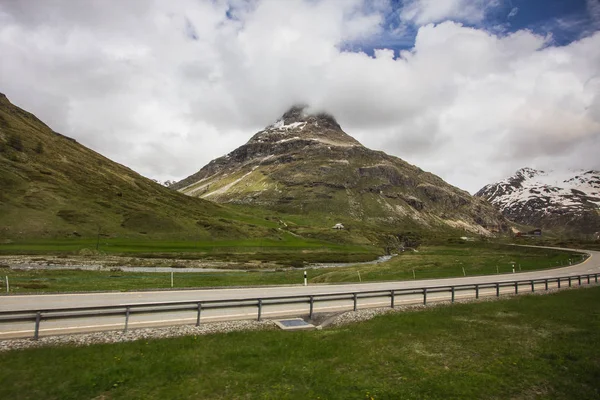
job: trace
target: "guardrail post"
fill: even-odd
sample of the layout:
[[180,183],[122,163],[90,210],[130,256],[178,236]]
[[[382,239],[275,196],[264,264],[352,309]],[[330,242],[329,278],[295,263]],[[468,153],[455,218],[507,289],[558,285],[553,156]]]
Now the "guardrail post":
[[196,326],[200,326],[201,313],[202,307],[201,302],[198,302],[197,307],[197,317]]
[[130,312],[130,307],[126,307],[126,315],[125,322],[124,333],[126,333],[128,329],[128,324]]
[[427,288],[424,288],[423,291],[423,304],[426,305],[427,303]]
[[476,297],[476,299],[479,299],[479,285],[475,285]]
[[500,284],[498,283],[496,283],[496,296],[499,297],[500,295]]
[[311,319],[313,318],[314,300],[314,296],[310,296],[310,303],[309,314],[309,318]]
[[353,296],[354,305],[353,308],[354,311],[357,311],[357,293],[354,293]]
[[545,290],[547,291],[549,290],[548,283],[548,279],[545,279]]
[[41,321],[41,312],[38,311],[36,314],[35,326],[34,335],[34,340],[38,340],[39,336],[39,329]]
[[561,278],[559,278],[561,277],[557,278],[557,288],[560,289],[561,287]]
[[587,283],[589,286],[590,282],[590,276],[588,273],[587,278]]
[[581,275],[579,275],[578,278],[578,286],[581,286]]
[[262,307],[262,299],[259,299],[258,302],[258,315],[257,320],[260,321],[261,321]]
[[451,288],[451,302],[454,303],[455,299],[455,288],[453,285]]
[[393,290],[391,290],[391,308],[395,308],[395,291]]
[[531,280],[531,291],[534,292],[535,290],[535,285],[534,280]]
[[598,275],[596,272],[595,277],[595,283],[598,283]]
[[515,294],[518,294],[518,283],[519,282],[515,281]]
[[568,280],[568,286],[571,287],[572,285],[572,279],[569,275]]

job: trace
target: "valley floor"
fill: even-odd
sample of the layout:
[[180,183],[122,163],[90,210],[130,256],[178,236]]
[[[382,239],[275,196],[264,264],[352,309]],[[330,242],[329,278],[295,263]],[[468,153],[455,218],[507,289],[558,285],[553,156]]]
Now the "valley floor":
[[[274,261],[247,261],[242,262],[168,258],[117,257],[113,255],[67,256],[0,256],[0,277],[9,280],[9,293],[31,293],[141,290],[171,288],[171,272],[153,272],[165,267],[171,267],[170,271],[176,271],[173,275],[173,288],[186,288],[269,285],[289,285],[302,284],[304,270],[308,271],[309,284],[424,279],[501,274],[516,272],[558,267],[576,263],[583,259],[581,254],[550,249],[521,247],[495,244],[470,243],[440,246],[425,246],[416,251],[406,251],[385,262],[374,264],[351,264],[355,257],[349,256],[349,266],[321,267],[300,262],[298,269],[286,266],[288,253],[267,253]],[[140,268],[143,272],[124,271],[124,266]],[[300,251],[293,255],[298,261],[308,254]],[[252,253],[244,253],[243,257],[252,259]],[[60,269],[61,265],[76,269]],[[204,268],[202,273],[192,268]],[[232,259],[239,255],[231,254]]]

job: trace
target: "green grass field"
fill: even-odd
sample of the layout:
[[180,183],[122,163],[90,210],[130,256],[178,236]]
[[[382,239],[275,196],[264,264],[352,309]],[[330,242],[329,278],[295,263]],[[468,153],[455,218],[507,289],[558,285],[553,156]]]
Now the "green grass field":
[[491,302],[440,306],[420,311],[387,314],[365,322],[320,331],[298,332],[268,331],[240,332],[74,348],[65,346],[5,352],[0,358],[0,398],[13,399],[325,399],[593,399],[600,397],[600,315],[592,305],[600,303],[600,288],[594,287],[541,296],[531,295]]
[[[553,250],[502,245],[469,243],[462,245],[424,247],[417,252],[405,252],[386,263],[310,269],[308,274],[310,283],[334,283],[396,280],[423,279],[463,276],[463,268],[466,275],[501,274],[512,273],[513,261],[517,272],[557,267],[581,260],[581,255],[573,253]],[[160,289],[170,288],[170,273],[147,273],[123,272],[118,269],[103,271],[65,270],[12,270],[0,267],[0,277],[8,276],[12,293],[60,292],[85,291]],[[301,284],[303,280],[303,269],[280,268],[273,271],[223,272],[197,273],[174,273],[174,288]],[[311,256],[306,253],[289,253],[295,261]],[[284,258],[288,253],[281,252],[277,255]],[[349,257],[347,261],[353,261],[354,257]],[[275,253],[264,253],[271,256]]]

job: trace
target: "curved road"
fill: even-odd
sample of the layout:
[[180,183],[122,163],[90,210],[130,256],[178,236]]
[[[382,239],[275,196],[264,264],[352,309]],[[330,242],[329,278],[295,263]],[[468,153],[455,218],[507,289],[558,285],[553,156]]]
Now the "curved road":
[[[254,298],[300,295],[311,295],[370,291],[377,290],[405,289],[438,286],[477,284],[562,277],[575,275],[600,273],[600,251],[579,250],[590,255],[584,262],[568,267],[510,274],[423,280],[325,285],[291,286],[159,291],[36,295],[20,295],[0,297],[0,311],[28,310],[115,305],[125,305],[179,301],[197,301]],[[40,334],[45,335],[90,331],[122,329],[124,318],[118,316],[42,322]],[[161,326],[194,323],[197,315],[189,310],[156,314],[131,315],[129,327]],[[212,309],[202,313],[202,321],[211,321],[256,318],[257,312],[255,306],[236,309]],[[267,318],[276,316],[307,315],[308,311],[306,304],[267,305],[262,315]],[[0,338],[23,337],[33,335],[33,322],[22,323],[0,323]],[[351,301],[335,300],[315,303],[315,312],[351,310],[353,306]],[[361,300],[360,308],[390,305],[390,296],[378,298]],[[418,303],[422,301],[422,295],[398,297],[396,304]],[[440,293],[429,297],[427,301],[440,301],[449,299],[449,293]],[[479,296],[495,295],[495,289],[483,289]],[[474,293],[464,293],[456,297],[474,297]],[[502,292],[511,293],[514,289],[504,288]]]

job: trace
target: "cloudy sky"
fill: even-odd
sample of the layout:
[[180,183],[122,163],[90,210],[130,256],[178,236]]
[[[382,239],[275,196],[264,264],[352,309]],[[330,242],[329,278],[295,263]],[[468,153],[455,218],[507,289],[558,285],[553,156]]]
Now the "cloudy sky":
[[0,0],[0,90],[14,103],[36,114],[54,129],[152,179],[182,179],[210,161],[245,143],[252,134],[273,122],[292,104],[303,102],[334,114],[346,132],[370,148],[383,150],[438,175],[454,185],[472,192],[523,167],[600,169],[600,0],[126,0]]

